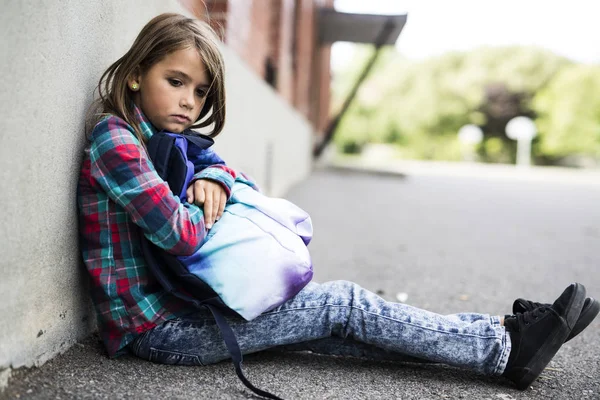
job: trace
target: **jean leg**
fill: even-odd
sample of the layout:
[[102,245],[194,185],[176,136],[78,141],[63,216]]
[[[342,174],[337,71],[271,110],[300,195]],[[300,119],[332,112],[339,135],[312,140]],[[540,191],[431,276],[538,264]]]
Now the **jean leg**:
[[[351,282],[337,281],[322,284],[310,283],[297,296],[278,307],[248,322],[236,317],[228,319],[244,354],[255,352],[279,346],[305,342],[334,336],[351,339],[377,347],[386,351],[467,368],[486,374],[499,374],[504,370],[510,349],[510,341],[503,327],[497,326],[489,316],[481,315],[473,320],[464,320],[456,316],[444,316],[403,304],[389,302]],[[212,363],[227,359],[229,355],[214,321],[208,312],[201,312],[187,318],[166,323],[148,332],[134,342],[132,348],[139,356],[161,362],[157,355],[172,363]]]
[[[309,351],[313,353],[325,355],[344,356],[359,358],[365,358],[377,361],[388,361],[405,362],[428,363],[433,362],[427,360],[388,350],[369,344],[364,343],[357,341],[350,337],[344,338],[334,336],[326,338],[280,346],[270,349],[274,351],[290,352]],[[491,317],[485,314],[469,313],[454,314],[446,315],[448,319],[471,323],[478,321],[491,319],[491,325],[500,326],[500,318],[496,316]]]

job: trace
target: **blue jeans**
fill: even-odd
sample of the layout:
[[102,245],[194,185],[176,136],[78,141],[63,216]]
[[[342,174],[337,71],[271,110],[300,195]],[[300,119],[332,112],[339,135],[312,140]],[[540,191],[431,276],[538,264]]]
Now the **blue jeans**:
[[[464,313],[444,316],[403,304],[389,302],[351,282],[334,281],[322,284],[311,282],[297,295],[277,308],[249,321],[238,318],[228,318],[243,354],[272,349],[295,351],[308,350],[324,354],[346,355],[386,360],[405,360],[413,358],[463,367],[487,375],[499,375],[504,371],[511,348],[510,338],[498,318],[483,314]],[[183,318],[171,320],[140,335],[129,347],[138,357],[162,364],[203,365],[219,362],[230,357],[211,313],[203,310]]]

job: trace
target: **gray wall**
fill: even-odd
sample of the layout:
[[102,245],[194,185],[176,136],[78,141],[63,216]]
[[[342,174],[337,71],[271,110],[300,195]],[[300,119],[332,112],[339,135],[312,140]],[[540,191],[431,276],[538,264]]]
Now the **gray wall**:
[[[83,147],[83,118],[99,76],[107,66],[125,52],[141,28],[152,17],[164,11],[184,12],[176,0],[60,1],[4,0],[0,17],[0,69],[2,117],[0,123],[0,387],[5,383],[11,368],[41,364],[62,351],[94,329],[95,317],[91,311],[85,285],[86,280],[77,246],[76,185]],[[285,104],[228,49],[223,49],[226,58],[229,117],[226,128],[217,140],[217,150],[230,165],[250,173],[273,195],[281,195],[292,185],[305,177],[310,171],[311,128],[298,114]]]

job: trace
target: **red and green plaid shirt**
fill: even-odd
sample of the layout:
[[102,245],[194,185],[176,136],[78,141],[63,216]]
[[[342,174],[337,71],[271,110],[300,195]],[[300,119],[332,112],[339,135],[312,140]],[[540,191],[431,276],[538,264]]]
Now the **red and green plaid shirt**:
[[[142,234],[158,246],[175,255],[189,255],[198,249],[205,235],[203,210],[195,205],[183,204],[174,196],[166,182],[160,178],[131,126],[118,117],[109,116],[99,122],[91,134],[86,149],[78,186],[78,202],[82,255],[92,281],[91,293],[97,314],[100,333],[110,357],[124,353],[127,345],[138,335],[170,319],[193,311],[179,300],[165,293],[149,271],[142,254],[140,244]],[[228,193],[237,175],[209,148],[193,161],[195,166],[195,179],[210,179],[220,182]],[[156,130],[137,108],[136,112],[144,137],[148,140]]]

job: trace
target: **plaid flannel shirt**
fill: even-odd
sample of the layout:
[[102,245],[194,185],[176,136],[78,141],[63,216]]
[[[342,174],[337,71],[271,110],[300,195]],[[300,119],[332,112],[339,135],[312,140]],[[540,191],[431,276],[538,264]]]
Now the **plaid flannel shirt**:
[[[151,274],[144,260],[140,244],[142,234],[156,245],[175,255],[189,255],[198,249],[206,235],[203,210],[195,205],[183,204],[171,191],[167,183],[160,178],[131,126],[118,117],[110,116],[101,120],[95,127],[87,144],[78,186],[78,205],[80,224],[81,248],[84,262],[91,277],[91,294],[98,318],[99,331],[110,357],[126,353],[125,347],[138,335],[168,320],[193,311],[188,306],[165,292]],[[210,179],[221,183],[229,196],[236,174],[210,148],[190,159],[195,165],[194,179]],[[136,112],[144,138],[148,139],[157,131],[137,108]]]

